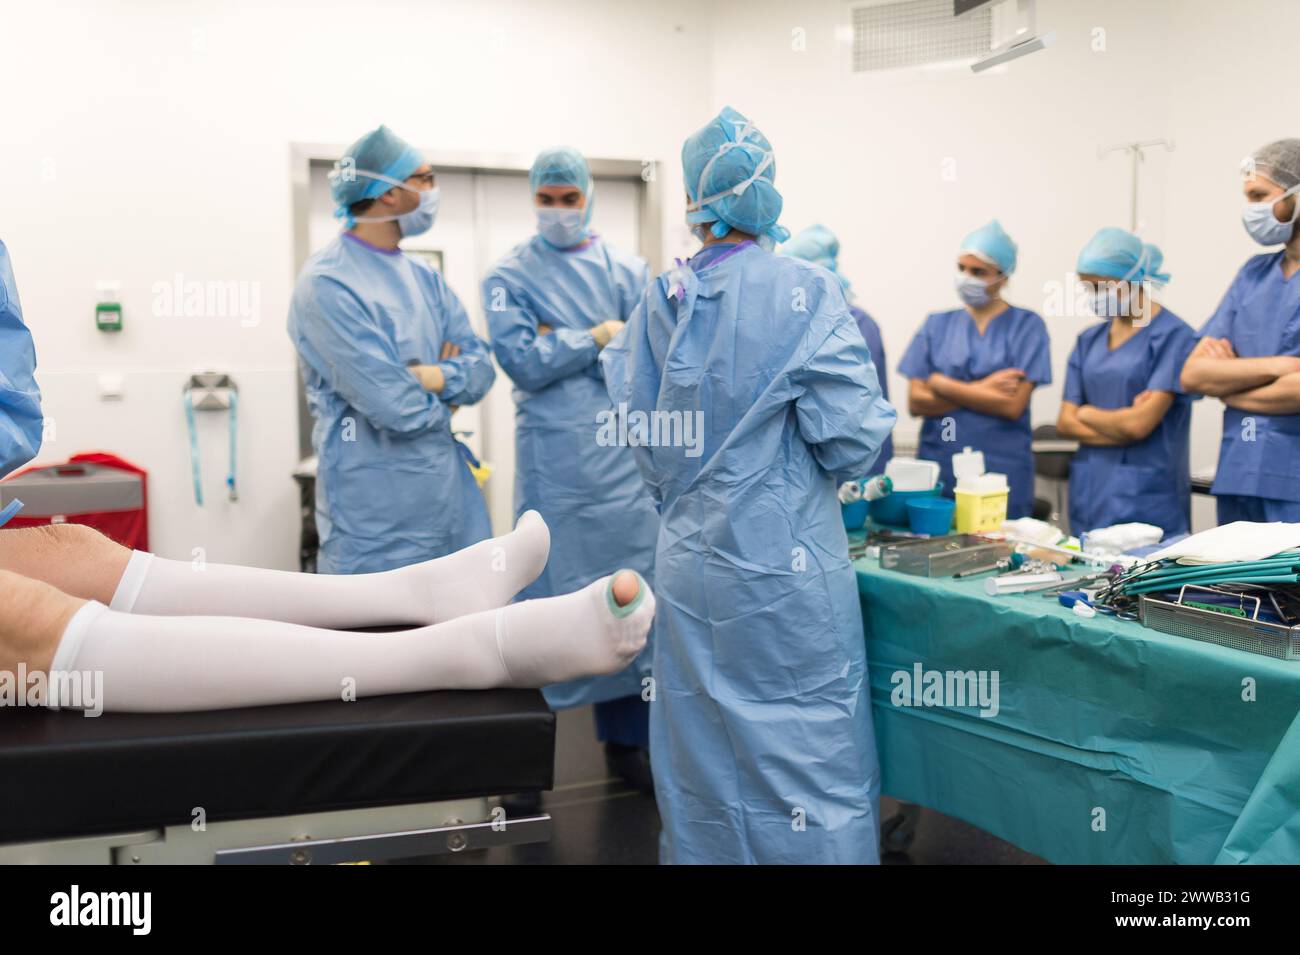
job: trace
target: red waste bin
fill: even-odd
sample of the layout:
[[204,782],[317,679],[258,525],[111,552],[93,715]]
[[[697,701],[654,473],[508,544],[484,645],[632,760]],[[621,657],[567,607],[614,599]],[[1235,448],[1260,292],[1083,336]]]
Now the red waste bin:
[[0,511],[14,499],[22,501],[24,506],[14,518],[5,525],[6,529],[68,523],[93,527],[124,546],[143,551],[148,551],[147,471],[108,452],[88,452],[72,456],[67,463],[27,468],[0,482]]

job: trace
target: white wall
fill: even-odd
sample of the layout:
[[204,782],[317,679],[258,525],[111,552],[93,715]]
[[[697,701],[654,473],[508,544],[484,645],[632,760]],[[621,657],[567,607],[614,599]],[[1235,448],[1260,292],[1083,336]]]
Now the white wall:
[[[1164,301],[1195,326],[1202,323],[1253,246],[1238,224],[1237,160],[1265,141],[1298,133],[1288,105],[1300,8],[1293,0],[1088,0],[1040,0],[1040,25],[1058,32],[1056,47],[979,77],[962,68],[888,76],[851,76],[835,29],[847,20],[840,0],[658,0],[647,3],[374,0],[370,3],[126,2],[23,4],[0,0],[0,82],[6,93],[0,135],[0,235],[9,245],[40,360],[39,376],[56,430],[43,461],[97,446],[119,451],[152,470],[154,549],[174,557],[204,546],[210,558],[292,568],[296,552],[294,357],[283,326],[293,280],[288,143],[347,142],[382,121],[412,141],[449,150],[524,153],[564,139],[597,156],[664,159],[666,256],[685,252],[678,153],[681,140],[727,102],[751,115],[775,143],[790,228],[822,220],[843,239],[843,264],[867,308],[880,319],[893,365],[927,311],[952,305],[952,255],[965,231],[997,215],[1022,245],[1013,299],[1041,310],[1044,282],[1067,282],[1078,249],[1098,226],[1127,223],[1128,166],[1120,155],[1098,160],[1097,146],[1137,138],[1174,138],[1177,152],[1152,156],[1143,173],[1144,233],[1164,247],[1174,279]],[[201,420],[209,506],[193,506],[179,388],[191,371],[230,371],[242,387],[240,503],[223,503],[224,421]],[[155,316],[152,287],[180,273],[186,280],[255,282],[259,319]],[[1087,317],[1049,317],[1059,382],[1035,395],[1035,421],[1054,421],[1064,361]],[[120,280],[128,329],[109,337],[92,326],[95,282]],[[1193,465],[1214,462],[1218,410],[1207,400],[1196,413]],[[124,373],[127,397],[112,404],[98,399],[98,374]],[[1105,52],[1092,50],[1096,27],[1105,30]]]
[[[1044,283],[1069,281],[1079,248],[1102,225],[1129,225],[1129,164],[1124,155],[1097,158],[1097,147],[1139,139],[1173,139],[1174,153],[1151,153],[1142,173],[1141,233],[1164,249],[1173,280],[1162,300],[1196,328],[1203,325],[1244,259],[1258,250],[1240,226],[1239,160],[1266,141],[1300,134],[1292,109],[1300,5],[1291,0],[1140,0],[1039,0],[1039,31],[1056,30],[1056,46],[982,75],[963,67],[878,75],[851,75],[836,27],[848,23],[847,5],[835,0],[728,0],[713,7],[712,107],[729,104],[750,115],[774,143],[789,229],[823,221],[842,238],[842,268],[854,283],[861,304],[879,320],[892,367],[927,312],[957,304],[951,286],[954,253],[964,233],[997,216],[1020,245],[1021,263],[1007,297],[1044,314],[1052,334],[1056,383],[1035,393],[1034,423],[1054,422],[1072,339],[1093,319],[1046,314]],[[1194,417],[1193,468],[1216,461],[1220,404],[1202,400]],[[906,384],[891,366],[891,389],[901,399]],[[914,433],[919,424],[904,412],[898,428]]]
[[[179,558],[202,546],[210,559],[288,568],[296,566],[297,504],[290,473],[297,459],[294,353],[283,328],[293,281],[289,142],[348,142],[383,121],[410,141],[449,150],[525,154],[560,140],[604,157],[676,159],[686,117],[701,116],[707,107],[707,37],[698,4],[680,0],[641,5],[588,2],[340,2],[102,2],[25,4],[0,1],[0,85],[5,91],[0,137],[0,234],[11,250],[26,316],[37,342],[40,384],[56,431],[39,460],[54,461],[86,448],[112,448],[151,470],[153,549]],[[229,372],[241,384],[240,503],[224,503],[225,421],[200,418],[208,505],[200,511],[193,502],[180,389],[190,373],[208,368]],[[180,273],[187,280],[256,282],[260,309],[257,323],[226,317],[175,318],[153,315],[153,285]],[[93,307],[97,280],[120,281],[127,329],[117,336],[94,330]],[[98,376],[106,371],[125,375],[125,399],[109,403],[98,398]],[[680,178],[667,191],[669,219],[681,219]],[[679,177],[674,161],[663,172]]]

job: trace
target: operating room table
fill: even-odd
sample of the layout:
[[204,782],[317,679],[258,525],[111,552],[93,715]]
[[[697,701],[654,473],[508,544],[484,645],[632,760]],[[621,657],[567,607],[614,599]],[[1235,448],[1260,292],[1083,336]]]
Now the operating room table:
[[78,712],[13,707],[0,712],[0,863],[27,862],[111,863],[322,863],[390,860],[549,840],[551,819],[543,814],[515,819],[488,805],[490,795],[550,789],[553,781],[555,719],[537,690],[495,690],[478,692],[449,691],[209,712],[85,716]]
[[[1159,633],[1132,621],[1103,617],[1081,619],[1054,600],[1036,594],[988,596],[982,578],[921,578],[880,569],[878,561],[866,557],[855,562],[864,615],[875,724],[884,794],[965,820],[1049,861],[1065,863],[1300,863],[1300,664]],[[917,702],[898,673],[914,678],[918,665],[922,672],[998,675],[998,706],[988,717],[952,698]]]

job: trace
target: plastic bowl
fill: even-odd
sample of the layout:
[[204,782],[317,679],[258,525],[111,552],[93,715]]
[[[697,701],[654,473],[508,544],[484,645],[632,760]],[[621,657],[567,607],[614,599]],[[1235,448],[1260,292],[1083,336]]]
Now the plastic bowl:
[[951,530],[955,508],[955,501],[941,497],[927,497],[908,501],[907,508],[910,528],[915,533],[936,536],[948,534]]
[[907,507],[908,501],[937,497],[942,493],[943,485],[940,481],[933,489],[922,491],[895,491],[881,498],[870,502],[870,517],[877,523],[901,528],[909,526]]
[[859,530],[865,525],[868,514],[868,501],[857,501],[852,503],[841,505],[843,522],[846,530]]

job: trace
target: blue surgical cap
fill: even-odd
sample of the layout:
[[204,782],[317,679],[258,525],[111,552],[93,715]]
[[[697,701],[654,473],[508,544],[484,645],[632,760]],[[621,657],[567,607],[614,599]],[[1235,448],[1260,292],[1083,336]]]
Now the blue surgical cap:
[[334,200],[344,215],[348,206],[365,199],[376,198],[394,187],[392,183],[362,175],[363,172],[377,173],[392,180],[403,181],[425,163],[419,152],[383,125],[352,143],[336,167],[336,173],[331,175],[331,191]]
[[541,186],[571,186],[577,188],[584,196],[586,213],[583,220],[584,227],[590,224],[594,205],[594,181],[590,173],[589,166],[584,156],[574,148],[566,146],[556,146],[544,150],[538,154],[530,170],[529,177],[530,188],[534,195]]
[[775,162],[770,142],[741,113],[725,106],[717,117],[688,138],[683,144],[681,156],[686,189],[691,202],[686,220],[693,223],[713,223],[712,234],[720,237],[732,229],[781,242],[790,235],[777,224],[783,201],[774,184]]
[[588,163],[582,154],[572,147],[558,146],[544,150],[538,154],[530,170],[529,179],[530,189],[535,193],[541,186],[574,186],[586,196],[592,184]]
[[835,274],[846,291],[850,288],[849,280],[838,270],[838,257],[840,245],[836,236],[824,225],[816,224],[806,228],[780,247],[779,251],[783,254],[795,257],[825,268]]
[[962,241],[960,252],[964,254],[972,254],[997,267],[1005,274],[1009,275],[1014,272],[1017,264],[1017,247],[997,220],[994,220],[966,236]]
[[1159,284],[1168,282],[1170,275],[1160,272],[1164,255],[1158,247],[1145,243],[1133,233],[1114,227],[1100,229],[1081,251],[1076,267],[1076,273],[1102,276],[1108,278],[1139,283],[1146,281]]

